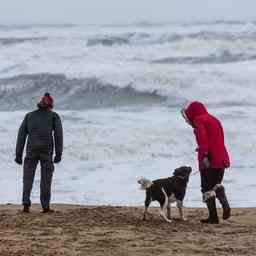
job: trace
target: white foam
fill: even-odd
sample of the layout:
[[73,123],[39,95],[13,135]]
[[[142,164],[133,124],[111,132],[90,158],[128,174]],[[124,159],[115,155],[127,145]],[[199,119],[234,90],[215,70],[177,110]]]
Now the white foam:
[[[63,161],[60,165],[56,165],[53,187],[53,202],[92,204],[129,204],[134,205],[143,203],[144,195],[137,187],[137,177],[144,176],[152,180],[157,178],[170,176],[175,168],[182,165],[191,165],[194,171],[197,170],[194,135],[191,128],[186,125],[179,113],[179,109],[155,108],[153,109],[142,109],[138,112],[134,109],[90,111],[78,112],[61,112],[64,126],[65,142]],[[228,108],[209,109],[215,114],[221,118],[224,124],[226,135],[226,142],[232,157],[232,169],[226,172],[225,185],[233,206],[256,206],[254,196],[256,189],[254,182],[254,157],[256,149],[256,134],[254,130],[255,116],[255,108],[248,108],[234,107]],[[13,162],[15,146],[15,142],[18,126],[24,116],[24,112],[13,112],[9,113],[1,112],[0,117],[0,145],[1,151],[0,158],[1,181],[0,202],[4,203],[9,202],[17,203],[21,201],[22,181],[22,169]],[[201,199],[199,176],[193,176],[190,181],[185,205],[192,206],[202,206]],[[39,174],[38,172],[33,192],[33,202],[39,202]]]

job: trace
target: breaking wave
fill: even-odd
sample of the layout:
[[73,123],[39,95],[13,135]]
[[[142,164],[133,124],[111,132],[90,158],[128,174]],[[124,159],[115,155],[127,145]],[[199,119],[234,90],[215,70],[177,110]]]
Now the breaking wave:
[[55,105],[57,109],[73,110],[77,110],[95,108],[99,108],[123,106],[158,104],[166,101],[166,97],[158,95],[157,91],[149,92],[142,92],[135,90],[130,84],[122,88],[103,82],[96,78],[76,79],[68,79],[65,75],[59,74],[55,74],[41,73],[43,74],[22,75],[9,78],[0,79],[0,110],[12,110],[29,109],[33,108],[43,94],[47,91],[51,92],[55,98]]
[[241,54],[234,54],[230,53],[227,49],[218,55],[216,54],[212,54],[208,56],[204,56],[186,57],[169,57],[153,61],[153,63],[177,64],[219,64],[224,63],[222,64],[236,62],[249,61],[256,60],[256,55],[248,55],[240,53]]
[[[100,46],[104,46],[108,47],[124,45],[130,46],[153,45],[172,44],[170,43],[181,42],[186,40],[190,40],[217,41],[215,40],[223,41],[232,42],[240,40],[256,40],[256,32],[241,32],[237,33],[231,32],[199,31],[201,32],[190,33],[186,34],[178,33],[161,33],[157,34],[144,32],[134,32],[115,34],[96,35],[85,39],[87,47]],[[49,40],[50,39],[54,40],[58,38],[52,38],[41,36],[43,37],[0,37],[0,45],[12,45],[26,43],[26,42],[37,43]]]
[[137,33],[139,32],[130,33],[118,34],[114,36],[109,34],[96,36],[87,40],[87,46],[96,46],[100,45],[104,46],[129,45],[133,46],[140,45],[148,45],[165,44],[177,42],[181,42],[185,40],[200,40],[207,41],[214,40],[232,42],[240,40],[256,40],[256,31],[245,32],[239,31],[241,32],[215,31],[199,31],[201,32],[196,32],[184,34],[180,33],[162,33],[158,34],[148,33]]
[[118,37],[112,36],[108,36],[104,37],[94,38],[88,39],[87,44],[87,46],[93,46],[100,45],[109,46],[118,45],[129,44],[129,34],[128,36]]
[[45,41],[49,38],[45,37],[30,37],[26,38],[0,38],[0,46],[1,44],[4,45],[12,45],[28,42],[37,43],[43,41]]

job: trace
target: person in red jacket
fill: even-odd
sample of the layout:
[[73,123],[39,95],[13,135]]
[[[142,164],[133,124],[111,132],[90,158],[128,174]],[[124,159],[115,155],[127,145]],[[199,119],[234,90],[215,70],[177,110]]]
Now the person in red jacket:
[[219,223],[216,207],[216,202],[215,198],[217,197],[223,209],[223,219],[225,220],[231,217],[231,210],[226,196],[224,187],[222,183],[225,169],[230,166],[230,159],[224,143],[224,132],[221,123],[217,118],[210,114],[208,112],[205,106],[200,102],[194,101],[181,111],[183,116],[187,123],[191,125],[194,129],[194,132],[198,146],[197,150],[200,174],[201,178],[201,190],[203,194],[203,200],[207,205],[209,216],[207,219],[202,219],[201,222],[215,224]]

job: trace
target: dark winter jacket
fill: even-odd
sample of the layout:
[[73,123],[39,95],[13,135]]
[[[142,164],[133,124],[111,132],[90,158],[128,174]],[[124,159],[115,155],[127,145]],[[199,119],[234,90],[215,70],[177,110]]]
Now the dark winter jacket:
[[38,110],[28,113],[25,117],[19,129],[17,140],[16,149],[16,156],[22,156],[25,144],[27,139],[26,153],[26,157],[30,158],[34,158],[47,159],[52,158],[54,151],[54,145],[55,147],[55,154],[61,157],[63,149],[63,132],[62,127],[61,120],[58,114],[54,112],[49,109],[45,109],[39,108]]
[[191,124],[194,128],[194,134],[195,134],[198,146],[198,156],[199,166],[200,170],[204,169],[203,160],[204,156],[208,156],[210,161],[210,168],[217,169],[226,168],[230,166],[230,161],[228,153],[225,146],[224,139],[224,134],[222,126],[219,120],[215,117],[209,114],[205,106],[202,103],[194,101],[185,110],[185,114],[187,118]]

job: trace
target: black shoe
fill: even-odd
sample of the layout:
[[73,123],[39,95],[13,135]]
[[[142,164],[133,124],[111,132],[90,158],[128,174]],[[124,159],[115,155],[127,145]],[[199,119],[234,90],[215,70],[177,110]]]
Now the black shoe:
[[230,218],[231,216],[231,209],[229,205],[229,203],[226,196],[224,187],[223,186],[219,187],[216,191],[216,196],[218,199],[223,209],[223,220],[226,220]]
[[52,213],[55,211],[53,210],[48,207],[47,208],[43,208],[42,213]]
[[219,224],[219,219],[217,218],[212,219],[214,218],[208,218],[206,219],[201,219],[200,222],[206,224]]
[[29,213],[30,211],[30,206],[25,204],[23,206],[23,212],[25,213]]
[[212,198],[209,198],[206,202],[209,214],[209,216],[207,219],[203,219],[202,218],[201,223],[212,224],[217,224],[219,223],[218,214],[217,216],[216,202],[215,197],[210,197]]
[[230,218],[231,216],[231,208],[224,208],[223,211],[223,220],[226,220]]

